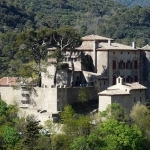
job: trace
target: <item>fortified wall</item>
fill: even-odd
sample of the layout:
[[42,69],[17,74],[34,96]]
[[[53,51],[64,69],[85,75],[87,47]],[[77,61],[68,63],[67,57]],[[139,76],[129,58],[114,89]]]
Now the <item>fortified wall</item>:
[[[62,87],[46,88],[34,87],[31,89],[27,91],[22,91],[22,89],[14,89],[11,87],[0,87],[0,91],[1,99],[2,99],[8,104],[17,104],[19,107],[24,108],[36,109],[38,111],[44,111],[52,113],[57,113],[63,109],[65,105],[71,104],[78,101],[78,94],[81,87],[71,87],[73,88],[64,87],[60,86]],[[89,100],[98,100],[98,97],[97,93],[96,88],[91,87],[87,87],[89,95]]]

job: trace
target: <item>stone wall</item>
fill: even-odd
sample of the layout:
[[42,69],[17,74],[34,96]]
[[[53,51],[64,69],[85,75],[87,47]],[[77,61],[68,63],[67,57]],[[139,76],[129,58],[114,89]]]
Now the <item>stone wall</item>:
[[[29,92],[29,102],[27,106],[29,108],[39,110],[45,110],[48,112],[53,113],[57,113],[57,112],[62,110],[67,104],[71,104],[77,101],[78,99],[78,94],[81,87],[68,88],[64,87],[56,88],[47,88],[33,87]],[[6,103],[11,104],[17,103],[19,105],[17,106],[22,106],[21,103],[21,89],[17,90],[15,90],[11,87],[0,87],[0,91],[1,97]],[[89,100],[98,100],[97,91],[94,87],[87,87],[89,92]]]
[[[137,80],[140,81],[140,52],[139,50],[121,50],[123,51],[119,50],[115,50],[113,51],[109,51],[109,55],[108,59],[109,61],[108,66],[109,66],[108,70],[109,78],[109,86],[113,85],[113,75],[116,79],[116,77],[121,76],[126,79],[129,75],[132,79],[132,82],[135,82],[134,79],[136,75],[138,77]],[[125,68],[123,69],[119,69],[119,62],[121,61],[125,62]],[[126,66],[126,62],[128,61],[132,62],[132,67],[131,69],[127,69]],[[137,62],[137,69],[134,69],[134,60],[137,60],[138,64]],[[113,69],[113,61],[116,61],[116,69]]]

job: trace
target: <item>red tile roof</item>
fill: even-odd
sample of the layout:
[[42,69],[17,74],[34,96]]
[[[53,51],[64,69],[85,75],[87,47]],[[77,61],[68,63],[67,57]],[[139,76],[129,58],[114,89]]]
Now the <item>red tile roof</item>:
[[17,81],[17,78],[13,77],[4,77],[0,79],[0,86],[7,86],[16,85],[17,83],[16,79]]

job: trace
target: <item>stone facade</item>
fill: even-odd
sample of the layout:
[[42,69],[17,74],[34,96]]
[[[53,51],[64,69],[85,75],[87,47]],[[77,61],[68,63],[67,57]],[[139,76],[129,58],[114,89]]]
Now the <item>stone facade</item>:
[[116,85],[108,87],[107,89],[99,93],[99,111],[101,111],[105,110],[108,105],[114,103],[118,103],[126,110],[127,114],[130,114],[130,112],[133,106],[138,102],[141,102],[139,103],[144,104],[146,101],[146,90],[147,88],[140,84],[136,82],[137,83],[123,83],[123,78],[119,77],[118,76]]
[[[102,111],[109,104],[114,102],[118,102],[127,109],[127,113],[129,111],[136,101],[141,101],[143,104],[145,101],[145,89],[129,89],[128,92],[123,89],[121,94],[117,94],[118,90],[113,90],[114,94],[104,94],[103,92],[106,88],[108,91],[112,89],[108,87],[116,84],[116,78],[120,76],[123,78],[123,82],[127,87],[127,83],[139,82],[143,84],[148,87],[147,97],[150,98],[150,70],[149,72],[150,64],[150,47],[148,46],[141,48],[143,49],[137,48],[134,41],[131,46],[123,45],[124,44],[115,43],[113,39],[108,38],[96,35],[89,35],[82,38],[83,41],[81,46],[75,49],[72,53],[71,58],[69,48],[63,52],[64,56],[63,63],[68,63],[68,68],[61,70],[57,70],[57,75],[56,73],[56,69],[54,65],[47,66],[47,71],[41,73],[42,81],[42,87],[33,87],[31,91],[26,92],[21,90],[13,90],[12,87],[0,87],[1,98],[5,100],[9,104],[15,101],[22,107],[34,108],[42,110],[46,110],[52,113],[56,113],[62,110],[65,105],[70,104],[77,101],[78,93],[82,86],[86,86],[89,90],[90,95],[89,100],[94,100],[98,99],[97,93],[99,92],[99,110]],[[73,69],[71,65],[71,59],[74,65],[73,81],[71,84],[71,77]],[[57,48],[49,48],[47,53],[51,54]],[[56,60],[48,59],[49,63]],[[56,75],[56,82],[54,82],[55,76]],[[124,87],[120,85],[119,88]]]

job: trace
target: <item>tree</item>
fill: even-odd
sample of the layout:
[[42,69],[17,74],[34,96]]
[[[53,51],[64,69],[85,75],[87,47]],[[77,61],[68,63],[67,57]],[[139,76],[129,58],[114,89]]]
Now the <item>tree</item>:
[[6,125],[2,127],[2,136],[4,140],[5,144],[5,147],[8,148],[12,149],[16,144],[19,140],[19,135],[16,129],[8,126]]
[[20,46],[20,50],[21,49],[28,51],[29,51],[30,54],[33,60],[37,63],[38,67],[37,71],[40,79],[41,77],[41,61],[45,59],[46,59],[47,53],[47,48],[53,46],[54,42],[52,39],[52,35],[55,33],[51,30],[53,29],[44,28],[37,30],[35,30],[31,29],[26,31],[23,33],[17,36],[17,42]]
[[57,34],[55,34],[54,39],[57,44],[55,45],[58,47],[59,47],[61,53],[63,53],[64,50],[68,50],[70,51],[70,55],[69,58],[71,61],[72,73],[71,78],[70,85],[72,85],[73,79],[74,70],[74,66],[73,59],[71,59],[72,54],[76,47],[80,46],[82,43],[80,35],[77,33],[75,29],[69,26],[65,26],[63,27],[62,27],[56,30]]
[[70,105],[69,105],[65,107],[61,114],[61,117],[63,125],[63,130],[66,135],[71,139],[69,140],[73,140],[75,137],[82,136],[86,136],[90,133],[91,127],[91,119],[87,116],[82,115],[78,114],[75,113],[75,112]]
[[121,107],[118,103],[114,103],[110,105],[109,104],[105,111],[101,112],[100,113],[100,117],[109,118],[113,118],[120,122],[123,122],[121,121],[126,122],[128,121],[128,118],[126,114],[125,109]]
[[150,130],[150,111],[148,107],[139,103],[138,103],[134,106],[133,107],[131,111],[130,116],[133,122],[133,124],[137,125],[139,128],[145,132],[149,132]]
[[34,150],[32,149],[36,146],[39,136],[39,129],[41,129],[41,127],[39,127],[39,122],[36,118],[35,116],[31,115],[32,116],[27,116],[26,121],[27,121],[25,129],[24,138],[23,140],[25,145],[26,145],[29,150]]
[[89,99],[89,95],[88,88],[86,87],[81,87],[78,94],[78,101],[83,103],[88,101]]
[[119,122],[116,120],[112,118],[106,120],[99,126],[98,130],[103,142],[102,150],[113,150],[111,149],[120,150],[127,150],[125,149],[132,150],[143,150],[145,149],[144,146],[146,140],[145,139],[144,135],[140,129],[137,126],[133,127],[132,127],[128,125],[124,122]]

